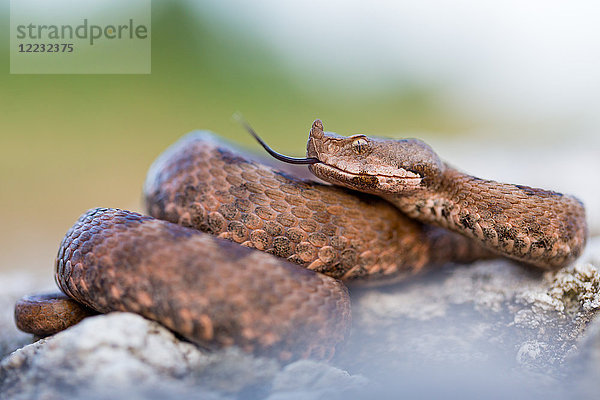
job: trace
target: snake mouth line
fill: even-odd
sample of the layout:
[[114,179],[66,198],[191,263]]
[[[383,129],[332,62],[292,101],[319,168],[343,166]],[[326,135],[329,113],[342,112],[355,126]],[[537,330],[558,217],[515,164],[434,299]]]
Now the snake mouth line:
[[412,190],[419,187],[422,181],[422,177],[418,176],[412,176],[404,177],[381,175],[357,174],[343,170],[322,162],[309,165],[309,169],[318,177],[326,181],[352,189],[377,195],[383,193],[387,194],[404,192],[407,190]]
[[311,166],[314,170],[318,167],[327,168],[338,173],[338,174],[349,177],[357,177],[372,178],[389,179],[400,180],[409,182],[414,181],[417,185],[423,178],[419,175],[406,170],[406,172],[415,176],[400,176],[381,174],[355,173],[344,170],[332,165],[320,161],[320,162],[312,164]]

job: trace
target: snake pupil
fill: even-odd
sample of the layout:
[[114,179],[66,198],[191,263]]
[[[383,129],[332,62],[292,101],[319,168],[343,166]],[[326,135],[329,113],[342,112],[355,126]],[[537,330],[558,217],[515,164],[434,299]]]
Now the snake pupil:
[[359,155],[366,153],[368,146],[367,140],[363,138],[359,138],[355,140],[354,140],[352,144],[352,148],[355,153]]

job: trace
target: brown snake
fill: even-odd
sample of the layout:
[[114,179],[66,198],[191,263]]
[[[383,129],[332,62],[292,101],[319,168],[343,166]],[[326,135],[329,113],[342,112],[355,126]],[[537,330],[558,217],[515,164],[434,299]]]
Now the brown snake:
[[14,311],[18,328],[42,336],[62,330],[93,312],[131,311],[159,322],[191,341],[211,349],[235,344],[248,351],[288,360],[299,358],[329,358],[348,333],[351,307],[343,282],[389,283],[404,279],[427,267],[452,262],[465,262],[500,254],[546,269],[557,269],[573,261],[583,249],[587,232],[584,207],[576,198],[554,192],[485,180],[466,175],[443,163],[428,145],[418,140],[373,139],[362,135],[343,137],[324,131],[322,123],[316,119],[311,128],[306,159],[296,159],[274,154],[285,161],[310,164],[310,170],[317,176],[332,183],[370,194],[299,179],[242,157],[238,152],[208,133],[190,133],[164,152],[149,169],[144,191],[149,216],[116,209],[93,209],[81,216],[62,241],[56,261],[55,276],[58,286],[71,299],[30,296],[19,301]]

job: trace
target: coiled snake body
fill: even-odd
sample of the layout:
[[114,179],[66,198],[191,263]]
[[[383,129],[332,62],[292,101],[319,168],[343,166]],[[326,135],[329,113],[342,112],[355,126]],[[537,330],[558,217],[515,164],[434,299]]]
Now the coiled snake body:
[[150,168],[144,190],[148,216],[118,209],[93,209],[82,215],[64,238],[56,260],[55,279],[66,296],[25,297],[16,304],[15,316],[18,327],[41,336],[59,331],[94,312],[131,311],[157,321],[195,343],[211,348],[235,344],[246,350],[287,360],[306,357],[329,358],[349,331],[350,305],[344,282],[390,283],[406,278],[427,267],[450,262],[466,262],[499,254],[547,269],[560,268],[578,257],[586,241],[585,209],[576,198],[549,191],[488,181],[466,175],[444,164],[426,144],[417,140],[372,139],[360,134],[346,138],[324,131],[319,119],[311,126],[306,163],[317,177],[354,190],[299,179],[247,159],[208,132],[188,134],[159,157]]

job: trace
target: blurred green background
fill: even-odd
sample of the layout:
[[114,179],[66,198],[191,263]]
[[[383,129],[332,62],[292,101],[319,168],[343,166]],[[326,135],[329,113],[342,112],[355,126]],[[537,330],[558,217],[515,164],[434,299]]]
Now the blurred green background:
[[168,3],[154,3],[152,17],[152,74],[146,75],[8,75],[8,42],[3,41],[0,108],[1,133],[0,140],[0,172],[2,268],[49,268],[60,239],[80,213],[91,207],[102,206],[141,210],[141,189],[148,166],[159,153],[180,136],[193,129],[210,129],[238,142],[251,145],[251,141],[231,116],[238,110],[278,149],[302,155],[308,130],[313,119],[323,118],[327,126],[341,132],[369,131],[385,134],[414,128],[445,131],[458,130],[463,122],[444,115],[430,103],[426,88],[401,87],[379,96],[362,97],[315,86],[312,94],[300,89],[297,79],[280,66],[277,59],[250,35],[211,20],[210,16],[190,13],[186,2],[172,1]]
[[[3,71],[0,75],[0,206],[1,242],[0,269],[37,269],[50,272],[55,252],[64,233],[84,210],[97,206],[116,207],[141,210],[141,189],[147,168],[157,155],[180,136],[193,129],[210,129],[244,145],[256,147],[231,116],[238,111],[279,151],[302,156],[310,123],[317,117],[324,119],[326,128],[345,134],[361,132],[378,135],[396,135],[408,132],[426,131],[446,135],[457,135],[486,125],[486,120],[468,112],[457,113],[440,101],[438,87],[427,80],[415,81],[400,73],[376,90],[352,84],[352,79],[332,85],[322,75],[312,79],[310,74],[299,74],[258,35],[235,22],[243,17],[234,4],[229,11],[234,18],[229,21],[217,17],[213,2],[203,9],[202,4],[192,7],[185,1],[155,1],[152,5],[152,74],[146,75],[9,75],[8,40],[6,35],[1,45]],[[8,30],[8,1],[4,1],[2,11],[2,32]],[[364,50],[364,43],[356,47],[357,53]]]

